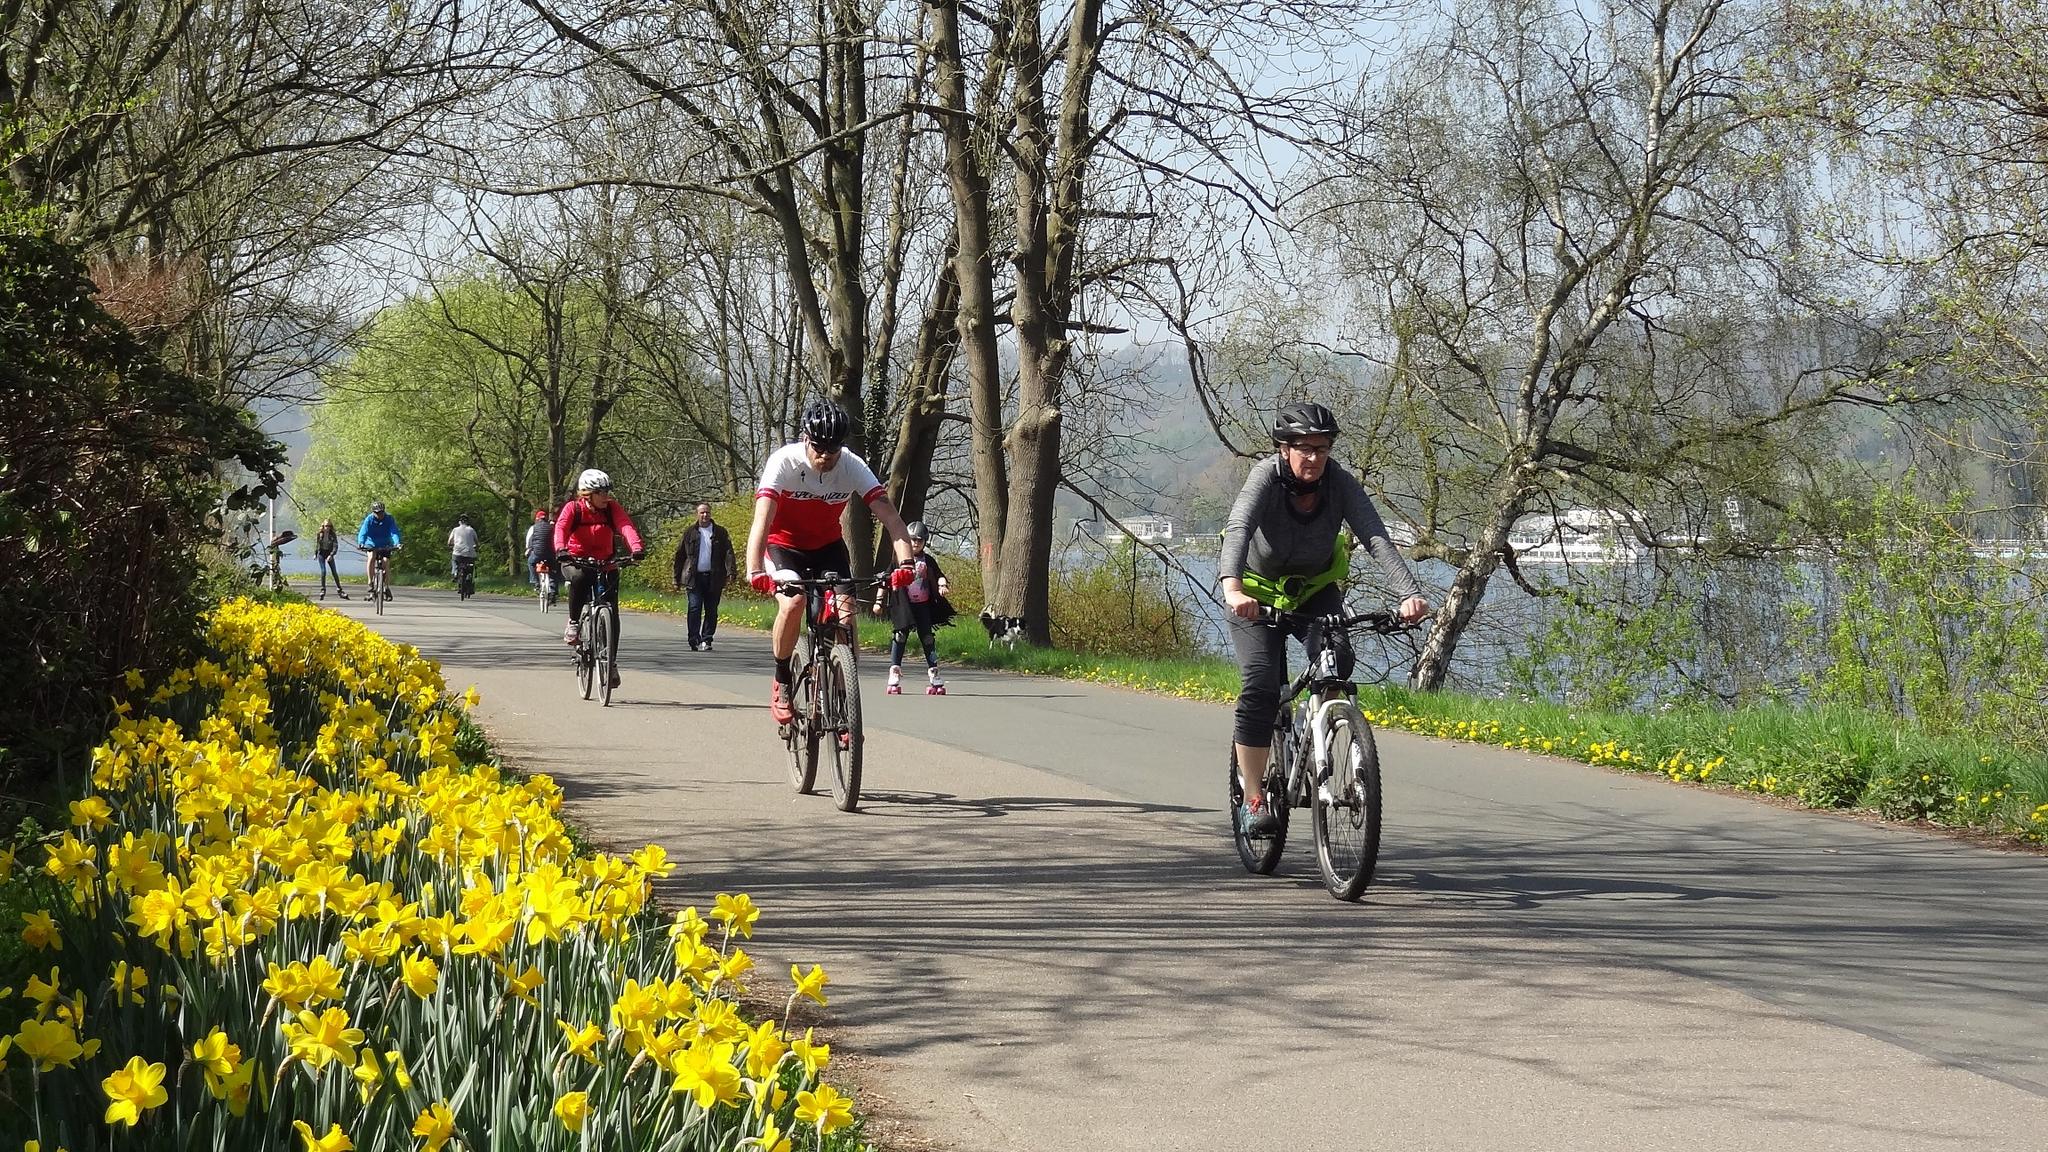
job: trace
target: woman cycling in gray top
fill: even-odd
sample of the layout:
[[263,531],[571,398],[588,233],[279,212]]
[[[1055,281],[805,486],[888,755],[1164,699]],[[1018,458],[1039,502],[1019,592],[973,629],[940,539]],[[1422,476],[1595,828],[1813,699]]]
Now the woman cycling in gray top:
[[1380,516],[1357,478],[1329,458],[1338,427],[1330,410],[1316,403],[1298,403],[1281,409],[1272,428],[1277,455],[1254,466],[1229,515],[1218,566],[1242,683],[1236,710],[1234,737],[1236,760],[1246,800],[1240,815],[1247,835],[1271,835],[1279,823],[1264,803],[1262,783],[1270,755],[1274,717],[1285,680],[1286,637],[1302,638],[1302,628],[1258,623],[1261,604],[1314,616],[1342,612],[1342,584],[1350,556],[1340,543],[1340,529],[1348,525],[1379,563],[1403,598],[1398,615],[1412,624],[1430,611],[1415,579],[1388,536]]

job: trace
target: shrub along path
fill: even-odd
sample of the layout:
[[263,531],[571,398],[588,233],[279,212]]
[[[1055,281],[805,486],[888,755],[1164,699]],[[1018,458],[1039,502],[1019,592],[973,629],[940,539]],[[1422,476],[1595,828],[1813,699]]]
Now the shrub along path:
[[1281,1147],[2035,1149],[2048,1125],[2048,1024],[2039,1007],[2042,956],[2048,956],[2048,862],[1497,748],[1382,734],[1390,817],[1380,876],[1362,907],[1339,906],[1321,892],[1302,820],[1278,878],[1245,877],[1221,829],[1226,708],[1087,685],[956,669],[948,698],[882,696],[878,664],[867,665],[868,801],[857,815],[790,792],[764,705],[767,661],[759,634],[726,631],[716,653],[689,653],[677,621],[629,613],[618,702],[609,710],[574,699],[559,626],[526,604],[410,590],[374,625],[442,660],[450,685],[479,684],[482,719],[511,761],[559,779],[574,817],[605,843],[665,843],[682,865],[668,896],[701,904],[717,890],[749,890],[777,924],[761,961],[822,960],[833,974],[832,1008],[853,1049],[877,1057],[873,1085],[941,1145],[973,1149]]

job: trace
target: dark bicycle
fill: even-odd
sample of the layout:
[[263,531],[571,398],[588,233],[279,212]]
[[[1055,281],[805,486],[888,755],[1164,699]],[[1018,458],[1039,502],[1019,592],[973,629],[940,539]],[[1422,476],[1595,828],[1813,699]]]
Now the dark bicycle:
[[1382,790],[1376,746],[1371,729],[1357,703],[1351,630],[1362,628],[1384,636],[1411,629],[1390,612],[1371,612],[1354,615],[1308,616],[1262,606],[1259,619],[1270,626],[1305,624],[1309,663],[1278,703],[1271,757],[1263,780],[1264,802],[1280,823],[1270,836],[1247,836],[1238,813],[1245,803],[1234,746],[1230,757],[1228,786],[1233,839],[1247,871],[1270,875],[1283,852],[1291,808],[1312,807],[1319,868],[1328,891],[1339,900],[1355,901],[1362,895],[1375,870],[1381,830]]
[[619,569],[634,562],[628,558],[603,561],[563,554],[558,563],[591,569],[597,574],[580,617],[580,640],[574,651],[573,658],[582,698],[588,701],[596,691],[603,705],[609,706],[615,684],[618,637],[618,619],[616,606],[610,602],[616,589]]
[[808,794],[814,787],[822,747],[831,757],[833,795],[838,809],[851,812],[859,805],[863,746],[855,623],[859,612],[859,596],[850,578],[828,573],[816,578],[778,582],[779,592],[805,596],[805,625],[792,658],[795,680],[789,691],[793,720],[779,729],[789,749],[791,782],[800,794]]
[[453,559],[459,600],[465,601],[475,593],[474,576],[476,561],[475,556],[458,556]]

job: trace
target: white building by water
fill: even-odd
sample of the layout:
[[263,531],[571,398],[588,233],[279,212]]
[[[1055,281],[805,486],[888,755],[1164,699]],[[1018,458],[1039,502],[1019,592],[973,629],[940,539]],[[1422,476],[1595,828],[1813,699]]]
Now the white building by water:
[[1623,513],[1609,509],[1570,508],[1555,514],[1531,514],[1518,519],[1508,538],[1520,564],[1593,564],[1632,563],[1643,559],[1648,550],[1637,537]]

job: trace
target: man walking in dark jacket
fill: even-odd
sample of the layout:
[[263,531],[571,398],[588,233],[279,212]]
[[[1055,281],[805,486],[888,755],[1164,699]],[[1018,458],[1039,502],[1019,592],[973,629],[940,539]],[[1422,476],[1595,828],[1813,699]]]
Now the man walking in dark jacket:
[[686,529],[674,555],[672,588],[678,591],[688,589],[687,627],[691,651],[711,649],[716,629],[718,608],[724,587],[733,579],[737,566],[729,532],[713,521],[709,504],[700,503],[696,509],[696,522]]

